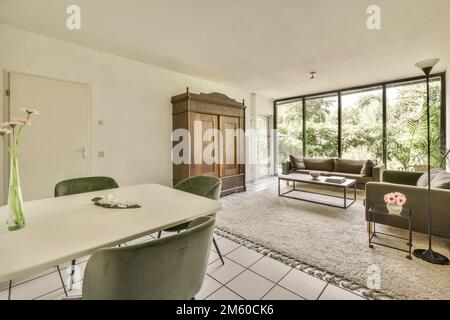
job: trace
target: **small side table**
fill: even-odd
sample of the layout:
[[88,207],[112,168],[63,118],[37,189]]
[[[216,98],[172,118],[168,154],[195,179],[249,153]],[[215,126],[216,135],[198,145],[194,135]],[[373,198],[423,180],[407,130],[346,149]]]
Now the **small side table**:
[[[374,249],[373,244],[379,245],[404,252],[408,253],[406,258],[410,260],[412,259],[411,253],[412,249],[412,212],[410,209],[404,208],[400,215],[393,215],[389,214],[385,205],[373,205],[369,210],[369,222],[373,224],[373,230],[369,231],[369,248]],[[379,232],[376,231],[376,224],[385,224],[380,221],[385,220],[386,216],[393,216],[396,218],[405,220],[408,224],[409,238],[405,238],[390,234]],[[376,242],[372,239],[378,235],[377,234],[396,238],[408,241],[409,250],[404,249]]]

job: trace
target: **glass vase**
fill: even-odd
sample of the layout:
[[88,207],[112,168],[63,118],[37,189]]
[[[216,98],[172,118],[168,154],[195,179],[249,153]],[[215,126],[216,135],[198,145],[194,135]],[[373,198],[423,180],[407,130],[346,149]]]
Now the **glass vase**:
[[23,211],[23,201],[21,188],[20,181],[19,171],[18,160],[17,156],[12,156],[10,162],[10,176],[9,185],[8,208],[8,230],[12,231],[21,229],[21,228],[25,227],[25,221]]

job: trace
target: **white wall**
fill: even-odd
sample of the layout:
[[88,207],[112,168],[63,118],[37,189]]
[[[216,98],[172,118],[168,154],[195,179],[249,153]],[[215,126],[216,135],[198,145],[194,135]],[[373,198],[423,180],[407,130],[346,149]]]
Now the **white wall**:
[[[190,87],[191,92],[221,92],[239,101],[245,98],[246,104],[250,106],[251,94],[243,90],[227,87],[216,83],[163,69],[47,37],[0,24],[0,70],[19,72],[90,84],[92,88],[92,102],[93,122],[92,126],[93,144],[92,174],[112,176],[117,179],[120,185],[127,185],[152,182],[170,185],[172,178],[172,168],[170,155],[171,147],[170,139],[171,127],[171,96],[185,92],[186,86]],[[105,158],[97,158],[99,150],[105,151]],[[4,80],[1,76],[0,89],[4,92]],[[98,120],[105,120],[105,126],[97,126]],[[0,104],[0,108],[4,111],[4,100]],[[0,178],[3,182],[3,170],[0,170]],[[266,97],[260,101],[272,101]],[[2,157],[0,167],[4,168]],[[4,112],[0,112],[2,121]]]

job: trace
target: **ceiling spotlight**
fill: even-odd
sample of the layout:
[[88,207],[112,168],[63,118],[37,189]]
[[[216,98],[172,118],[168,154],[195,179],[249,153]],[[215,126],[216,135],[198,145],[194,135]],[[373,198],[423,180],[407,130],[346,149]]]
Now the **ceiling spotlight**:
[[315,79],[316,75],[316,72],[311,72],[310,75],[311,75],[310,79],[312,80]]

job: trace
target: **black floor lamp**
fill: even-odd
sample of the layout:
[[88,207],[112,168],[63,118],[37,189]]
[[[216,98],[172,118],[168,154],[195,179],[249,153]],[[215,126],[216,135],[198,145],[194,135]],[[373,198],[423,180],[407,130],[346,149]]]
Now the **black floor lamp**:
[[444,265],[448,264],[449,262],[448,258],[443,255],[433,251],[432,248],[432,221],[431,198],[431,157],[430,134],[430,92],[429,81],[431,72],[433,68],[439,61],[439,59],[430,59],[419,62],[415,65],[425,73],[427,81],[427,148],[428,170],[428,194],[427,198],[428,212],[428,225],[429,245],[429,249],[417,249],[413,251],[414,256],[430,263]]

